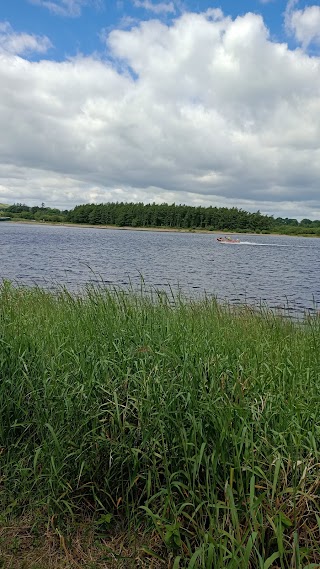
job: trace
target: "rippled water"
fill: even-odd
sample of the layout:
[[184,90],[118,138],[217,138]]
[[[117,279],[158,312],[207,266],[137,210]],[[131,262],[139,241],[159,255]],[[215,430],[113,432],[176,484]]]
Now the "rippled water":
[[90,282],[114,285],[140,285],[142,275],[146,284],[162,289],[180,287],[184,293],[191,295],[208,293],[232,302],[262,303],[274,308],[286,306],[295,311],[311,310],[320,304],[320,239],[314,238],[281,237],[265,235],[253,236],[239,236],[241,243],[236,245],[220,244],[216,241],[217,234],[173,233],[136,231],[21,224],[2,222],[0,226],[0,279],[9,279],[22,285],[37,285],[48,288],[64,285],[76,292]]

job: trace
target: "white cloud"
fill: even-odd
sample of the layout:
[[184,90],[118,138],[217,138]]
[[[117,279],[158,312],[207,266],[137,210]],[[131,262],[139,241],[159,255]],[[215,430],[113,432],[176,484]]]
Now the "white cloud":
[[224,19],[224,15],[221,9],[219,8],[210,8],[202,15],[208,20],[212,19],[211,20],[215,21]]
[[109,62],[81,57],[63,62],[45,61],[31,62],[6,52],[0,55],[0,202],[24,201],[50,204],[65,207],[89,201],[125,200],[227,205],[294,217],[320,217],[320,98],[320,58],[272,41],[261,17],[250,13],[232,20],[221,15],[186,13],[168,27],[153,19],[127,31],[113,30],[107,39],[111,57]]
[[52,45],[49,39],[44,36],[37,36],[24,33],[15,33],[8,22],[0,22],[0,52],[6,52],[12,54],[16,54],[45,53]]
[[285,25],[287,33],[294,35],[295,39],[302,44],[303,48],[307,48],[311,43],[320,43],[320,6],[314,5],[305,7],[304,9],[296,10],[295,8],[298,3],[298,0],[290,0],[288,3],[285,14]]
[[138,8],[142,8],[146,10],[150,11],[156,14],[173,13],[175,12],[175,7],[173,3],[174,2],[166,2],[154,3],[149,0],[134,0],[134,6]]
[[41,6],[46,8],[54,14],[59,16],[72,17],[80,17],[83,7],[90,6],[101,7],[101,0],[29,0],[30,3]]

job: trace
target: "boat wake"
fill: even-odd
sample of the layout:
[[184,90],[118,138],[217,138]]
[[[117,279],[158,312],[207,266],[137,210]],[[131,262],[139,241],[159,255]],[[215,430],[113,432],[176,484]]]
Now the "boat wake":
[[[284,248],[292,247],[292,245],[286,244],[266,243],[261,243],[246,241],[240,241],[240,242],[236,244],[240,245],[244,245],[259,246],[265,247],[263,246],[270,247],[286,247]],[[310,248],[310,246],[306,245],[298,245],[294,248]]]
[[287,247],[290,245],[281,244],[265,243],[261,243],[246,241],[242,241],[238,244],[247,245],[259,246],[276,247]]

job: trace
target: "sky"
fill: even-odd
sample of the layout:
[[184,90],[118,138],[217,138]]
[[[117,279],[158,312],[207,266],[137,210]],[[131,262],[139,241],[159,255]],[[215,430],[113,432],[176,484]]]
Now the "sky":
[[2,0],[0,6],[0,203],[23,203],[68,209],[78,204],[124,201],[235,207],[281,217],[320,219],[320,2],[299,0],[222,0],[218,2],[202,0]]

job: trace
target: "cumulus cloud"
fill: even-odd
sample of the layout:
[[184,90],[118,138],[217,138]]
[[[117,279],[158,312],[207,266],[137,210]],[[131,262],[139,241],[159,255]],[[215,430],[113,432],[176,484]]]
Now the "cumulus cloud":
[[156,20],[145,22],[127,31],[114,29],[106,39],[110,56],[108,61],[80,57],[63,62],[45,61],[34,63],[6,52],[0,55],[0,202],[35,201],[65,207],[89,201],[126,200],[225,205],[294,217],[319,217],[320,155],[320,58],[272,41],[261,17],[250,13],[232,20],[221,13],[201,14],[186,13],[167,26]]
[[166,2],[154,3],[149,0],[134,0],[134,6],[138,8],[143,8],[156,14],[160,14],[173,13],[175,12],[175,7],[173,3],[174,2]]
[[294,35],[295,39],[306,49],[310,44],[315,43],[320,44],[320,6],[314,5],[305,7],[304,9],[295,9],[298,3],[298,0],[292,0],[288,2],[285,15],[285,25],[287,33]]
[[46,8],[55,15],[69,17],[78,17],[81,15],[83,7],[90,6],[101,7],[101,0],[29,0],[30,3]]
[[45,36],[39,36],[23,33],[15,33],[8,22],[0,22],[0,52],[6,52],[12,54],[21,54],[19,55],[34,53],[46,53],[52,45],[49,39]]

